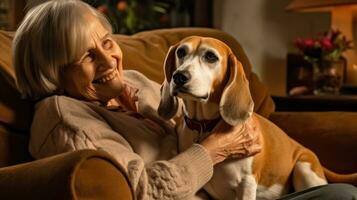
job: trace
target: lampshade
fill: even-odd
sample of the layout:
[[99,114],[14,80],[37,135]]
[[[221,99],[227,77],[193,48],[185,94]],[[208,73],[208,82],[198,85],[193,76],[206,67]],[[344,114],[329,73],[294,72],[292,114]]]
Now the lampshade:
[[339,6],[350,6],[354,4],[357,4],[357,0],[293,0],[286,8],[286,10],[291,11],[313,11],[330,10],[334,7]]

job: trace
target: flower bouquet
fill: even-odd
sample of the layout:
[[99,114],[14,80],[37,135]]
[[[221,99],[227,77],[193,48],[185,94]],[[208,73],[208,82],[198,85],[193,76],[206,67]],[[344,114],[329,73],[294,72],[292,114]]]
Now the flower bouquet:
[[343,53],[347,50],[352,48],[352,41],[347,40],[345,36],[338,30],[331,29],[323,34],[322,36],[315,38],[300,38],[296,39],[295,44],[296,47],[307,61],[312,64],[313,70],[314,94],[338,94],[339,90],[342,86],[346,62],[343,57]]
[[347,40],[345,36],[338,30],[332,29],[324,33],[322,37],[312,38],[300,38],[296,39],[295,44],[297,48],[303,55],[306,60],[312,63],[314,62],[318,62],[322,60],[337,61],[342,58],[342,53],[351,48],[352,48],[352,41]]

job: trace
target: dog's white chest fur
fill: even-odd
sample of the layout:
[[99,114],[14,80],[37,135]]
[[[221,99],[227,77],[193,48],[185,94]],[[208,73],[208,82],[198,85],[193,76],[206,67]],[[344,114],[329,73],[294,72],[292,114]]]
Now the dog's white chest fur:
[[[247,199],[251,199],[255,198],[256,190],[256,183],[255,179],[252,174],[252,167],[253,157],[243,159],[239,160],[226,161],[222,163],[215,166],[213,176],[209,182],[203,188],[212,196],[216,199],[244,199],[243,197]],[[249,186],[250,189],[245,191],[243,196],[243,191],[237,191],[241,188],[249,188],[244,186]]]

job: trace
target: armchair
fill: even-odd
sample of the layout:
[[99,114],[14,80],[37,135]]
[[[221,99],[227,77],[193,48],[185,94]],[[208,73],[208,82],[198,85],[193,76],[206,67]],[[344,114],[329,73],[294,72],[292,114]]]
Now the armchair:
[[[34,103],[21,98],[16,88],[14,71],[11,60],[11,44],[14,33],[10,32],[0,31],[0,167],[0,199],[7,199],[97,199],[132,199],[132,191],[120,166],[105,152],[98,150],[84,150],[66,153],[34,161],[29,154],[27,148],[32,117]],[[315,152],[320,158],[322,163],[329,169],[343,173],[357,172],[357,156],[355,152],[357,141],[357,123],[357,113],[350,112],[302,113],[291,112],[287,113],[274,112],[274,104],[265,86],[259,81],[239,43],[231,36],[219,30],[200,28],[179,28],[148,31],[129,36],[123,35],[113,35],[123,51],[124,57],[123,62],[125,69],[134,69],[140,71],[153,80],[161,84],[163,77],[162,65],[166,54],[170,46],[187,36],[192,35],[208,36],[220,39],[228,44],[242,63],[250,83],[250,87],[255,105],[255,111],[261,115],[270,119],[284,130],[291,136]],[[353,182],[357,186],[357,179]]]

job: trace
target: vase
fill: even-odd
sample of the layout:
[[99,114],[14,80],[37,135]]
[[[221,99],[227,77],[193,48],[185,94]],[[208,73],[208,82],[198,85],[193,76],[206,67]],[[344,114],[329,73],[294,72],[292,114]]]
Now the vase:
[[339,94],[340,89],[342,86],[344,78],[344,76],[346,61],[343,59],[342,59],[335,61],[325,60],[321,60],[318,62],[313,63],[313,74],[314,90],[314,94],[317,95],[330,94],[334,95]]

